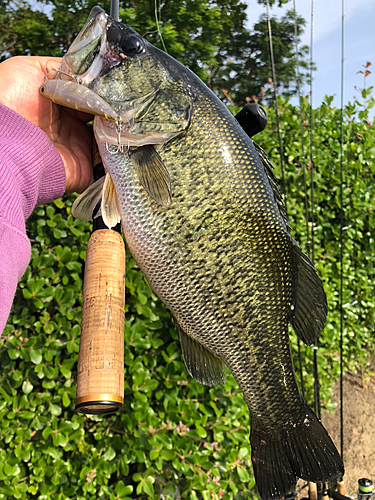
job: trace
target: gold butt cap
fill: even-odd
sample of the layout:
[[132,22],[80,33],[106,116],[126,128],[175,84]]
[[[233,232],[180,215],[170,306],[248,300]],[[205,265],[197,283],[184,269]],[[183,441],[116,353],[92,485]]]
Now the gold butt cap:
[[112,413],[119,411],[123,409],[124,398],[117,395],[109,394],[92,394],[90,395],[82,396],[76,399],[75,404],[76,411],[80,413],[87,414],[102,415]]

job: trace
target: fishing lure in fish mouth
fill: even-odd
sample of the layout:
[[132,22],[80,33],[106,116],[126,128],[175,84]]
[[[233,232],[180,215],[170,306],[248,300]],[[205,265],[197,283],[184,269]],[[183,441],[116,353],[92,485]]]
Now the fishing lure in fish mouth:
[[[53,68],[58,79],[48,79],[49,72],[47,71],[44,81],[39,90],[43,96],[60,105],[102,117],[107,120],[114,121],[117,140],[117,147],[113,152],[107,145],[107,149],[110,154],[123,153],[129,151],[129,146],[126,148],[121,142],[122,123],[121,116],[114,112],[110,105],[88,88],[85,86],[83,78],[73,75],[62,70]],[[65,80],[60,79],[61,75],[71,79]]]
[[[76,200],[72,212],[77,218],[91,219],[92,210],[100,199],[102,216],[109,228],[121,219],[126,243],[153,291],[171,311],[177,327],[184,361],[189,373],[196,381],[211,386],[225,383],[227,366],[238,383],[250,412],[251,424],[250,438],[252,460],[257,487],[263,500],[277,500],[293,488],[298,477],[314,482],[333,480],[344,474],[343,463],[330,437],[300,394],[294,374],[288,335],[288,323],[306,344],[314,344],[325,326],[327,310],[326,294],[313,265],[290,234],[290,227],[275,176],[263,150],[255,146],[223,104],[194,74],[171,57],[150,44],[130,27],[112,20],[97,6],[67,53],[60,68],[63,78],[48,89],[55,102],[95,113],[94,132],[106,172],[105,180],[99,180]],[[78,78],[83,82],[68,81],[62,71]],[[129,146],[122,151],[113,150],[119,143]],[[122,129],[117,132],[118,116]],[[71,102],[69,92],[77,96]]]

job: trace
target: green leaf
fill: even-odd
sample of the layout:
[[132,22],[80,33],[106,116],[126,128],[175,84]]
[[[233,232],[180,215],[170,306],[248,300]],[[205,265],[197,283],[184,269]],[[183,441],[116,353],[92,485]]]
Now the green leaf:
[[196,423],[196,428],[197,432],[200,437],[205,438],[207,435],[207,433],[204,428],[197,424]]
[[[160,456],[165,460],[170,461],[174,460],[175,456],[175,452],[173,451],[163,450],[160,452]],[[151,459],[151,456],[150,457]]]
[[62,411],[61,407],[55,404],[50,404],[49,409],[50,407],[50,411],[53,416],[57,416],[61,415]]
[[154,489],[153,485],[154,479],[149,476],[144,481],[143,486],[143,490],[147,495],[152,496],[154,493]]
[[240,480],[243,482],[247,482],[251,479],[250,478],[248,471],[244,468],[239,466],[238,465],[236,469]]
[[54,200],[54,204],[59,208],[60,208],[60,209],[65,207],[65,203],[63,202],[61,198],[60,199]]
[[10,463],[5,463],[3,468],[4,472],[7,476],[14,476],[19,475],[21,471],[18,465],[17,464],[13,465],[8,464]]
[[70,406],[71,402],[71,401],[67,393],[64,393],[63,396],[62,400],[63,402],[64,407],[66,407]]
[[22,385],[22,389],[25,395],[26,393],[26,395],[30,394],[33,389],[33,385],[27,380],[25,380]]
[[152,450],[154,451],[150,451],[150,460],[154,461],[155,460],[159,457],[160,452],[156,450]]
[[42,350],[38,349],[36,350],[30,350],[30,360],[35,364],[40,364],[43,358],[42,354]]
[[112,447],[108,448],[106,452],[104,453],[103,458],[105,461],[109,461],[113,460],[116,456],[116,452]]
[[10,349],[7,351],[10,359],[14,360],[20,357],[20,351],[16,349]]
[[124,485],[123,481],[119,481],[116,485],[115,490],[116,493],[119,498],[122,498],[132,493],[133,491],[133,486],[131,485]]

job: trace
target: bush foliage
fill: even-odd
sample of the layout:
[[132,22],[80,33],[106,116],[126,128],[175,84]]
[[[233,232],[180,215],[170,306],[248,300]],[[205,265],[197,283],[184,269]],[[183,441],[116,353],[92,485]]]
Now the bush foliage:
[[[185,498],[206,500],[252,498],[256,496],[250,461],[248,410],[231,375],[225,385],[212,389],[197,384],[186,373],[175,328],[165,307],[152,293],[132,258],[127,254],[125,348],[125,411],[110,417],[83,417],[74,411],[75,385],[81,315],[82,275],[90,225],[74,219],[70,213],[73,196],[68,196],[35,210],[28,222],[29,236],[32,242],[32,259],[19,287],[9,319],[0,344],[1,379],[0,386],[0,499],[108,499],[112,500]],[[375,198],[374,180],[375,168],[374,126],[368,122],[368,110],[375,102],[366,95],[367,105],[350,104],[345,107],[344,152],[344,346],[345,365],[352,367],[363,361],[373,348],[370,339],[373,334],[375,268],[369,264],[372,259]],[[331,106],[332,98],[327,99],[314,113],[314,258],[328,295],[329,317],[318,351],[323,400],[329,405],[329,389],[338,372],[339,359],[340,119],[340,111]],[[307,243],[299,111],[285,100],[280,105],[288,209],[294,236],[306,251]],[[270,108],[268,128],[256,138],[275,164],[279,163],[274,111]],[[307,188],[310,193],[310,128],[308,122],[309,107],[305,100],[303,109]],[[312,400],[312,350],[303,347],[303,371],[308,401]],[[297,349],[295,336],[291,335],[293,353]]]

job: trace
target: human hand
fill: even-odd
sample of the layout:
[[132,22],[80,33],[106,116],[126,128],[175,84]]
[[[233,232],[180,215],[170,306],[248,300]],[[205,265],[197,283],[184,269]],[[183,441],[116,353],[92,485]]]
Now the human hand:
[[86,123],[94,117],[90,115],[62,107],[41,96],[39,88],[43,81],[46,74],[46,65],[51,68],[51,61],[56,69],[60,66],[61,58],[20,56],[15,56],[0,63],[0,102],[18,113],[45,132],[59,152],[64,164],[66,175],[66,192],[82,192],[93,182],[92,163],[92,144],[93,138],[92,127]]

